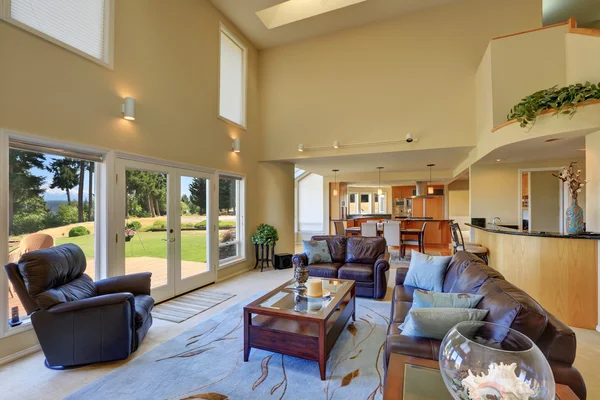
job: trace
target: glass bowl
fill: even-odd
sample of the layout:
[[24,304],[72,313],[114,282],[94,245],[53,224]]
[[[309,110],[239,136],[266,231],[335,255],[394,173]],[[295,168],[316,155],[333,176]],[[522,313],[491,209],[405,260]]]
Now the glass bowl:
[[555,400],[555,382],[549,363],[538,347],[526,336],[515,330],[495,324],[477,321],[460,322],[448,332],[441,343],[439,358],[440,369],[445,385],[455,400]]

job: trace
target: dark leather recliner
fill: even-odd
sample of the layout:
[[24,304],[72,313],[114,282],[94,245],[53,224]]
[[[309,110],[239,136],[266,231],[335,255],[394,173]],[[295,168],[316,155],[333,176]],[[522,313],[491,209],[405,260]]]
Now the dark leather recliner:
[[[573,365],[576,354],[576,335],[571,329],[542,307],[526,293],[510,283],[497,271],[486,265],[478,256],[465,252],[457,252],[453,257],[447,270],[443,285],[443,292],[479,294],[484,296],[477,308],[490,310],[484,321],[512,328],[528,336],[541,350],[548,360],[553,372],[556,383],[569,386],[580,399],[586,400],[586,387],[582,376]],[[398,268],[396,278],[396,285],[393,295],[390,323],[386,340],[384,365],[387,371],[390,353],[398,353],[410,356],[438,360],[441,340],[400,335],[399,327],[411,309],[415,287],[405,286],[404,281],[408,268]]]
[[346,279],[355,281],[357,296],[381,299],[385,297],[387,289],[387,280],[389,272],[389,255],[386,251],[386,242],[384,238],[378,237],[349,237],[333,235],[329,236],[313,236],[311,240],[323,240],[327,242],[333,262],[308,265],[308,259],[305,253],[293,256],[293,262],[295,266],[302,262],[309,268],[309,276],[334,279]]
[[27,313],[31,315],[31,320],[42,349],[46,357],[46,365],[51,368],[68,367],[115,360],[125,359],[136,350],[152,324],[151,312],[155,301],[150,295],[151,272],[141,273],[105,279],[95,282],[85,273],[86,261],[83,251],[75,244],[65,244],[56,247],[34,251],[22,255],[18,263],[7,264],[4,268]]

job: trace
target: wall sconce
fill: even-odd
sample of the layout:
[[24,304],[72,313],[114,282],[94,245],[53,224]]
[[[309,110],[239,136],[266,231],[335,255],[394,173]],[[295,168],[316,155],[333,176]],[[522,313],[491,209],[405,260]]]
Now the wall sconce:
[[298,147],[298,152],[302,152],[304,151],[304,147],[303,144],[299,144]]
[[338,149],[340,147],[339,140],[338,142],[337,140],[333,142],[333,145],[334,149]]
[[232,151],[235,153],[240,153],[241,149],[240,140],[240,138],[235,138],[232,143]]
[[124,119],[129,120],[135,120],[135,99],[131,97],[126,97],[123,104],[122,105],[122,114]]

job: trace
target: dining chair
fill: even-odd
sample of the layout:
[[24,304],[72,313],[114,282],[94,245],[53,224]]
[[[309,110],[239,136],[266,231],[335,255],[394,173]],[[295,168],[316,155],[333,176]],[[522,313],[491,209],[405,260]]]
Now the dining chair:
[[402,242],[401,235],[401,223],[397,221],[388,221],[383,224],[383,235],[386,241],[388,247],[392,246],[395,247],[401,247]]
[[360,224],[362,225],[361,226],[361,236],[368,237],[377,237],[378,235],[377,229],[377,225],[376,221],[371,222],[371,221]]
[[345,236],[345,227],[343,221],[335,221],[334,224],[336,235],[340,235]]
[[488,256],[489,250],[485,247],[478,244],[470,243],[465,243],[458,223],[450,223],[451,232],[451,236],[454,248],[454,254],[458,251],[464,251],[475,255],[481,258],[488,265]]
[[425,242],[424,240],[426,227],[428,222],[424,222],[420,231],[417,236],[417,240],[403,240],[401,247],[401,257],[405,257],[406,247],[407,245],[416,246],[418,247],[418,251],[422,253],[425,253]]

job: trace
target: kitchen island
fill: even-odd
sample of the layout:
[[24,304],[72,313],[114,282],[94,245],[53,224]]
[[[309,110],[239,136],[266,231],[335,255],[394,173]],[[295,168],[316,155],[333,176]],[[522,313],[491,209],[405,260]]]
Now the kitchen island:
[[489,251],[489,265],[504,275],[507,280],[528,293],[546,309],[568,325],[581,328],[596,329],[598,322],[598,241],[600,235],[595,233],[587,233],[580,235],[564,235],[559,233],[526,231],[497,226],[482,227],[468,224],[471,228],[471,241],[487,247]]
[[[449,224],[450,220],[427,218],[428,217],[408,218],[403,218],[405,217],[396,220],[401,222],[401,229],[412,231],[422,229],[423,224],[427,223],[425,234],[425,244],[440,246],[440,245],[447,249],[451,241]],[[346,236],[360,235],[360,224],[352,225],[348,219],[348,226],[346,230]],[[379,234],[383,234],[383,226],[379,224],[378,228]],[[415,238],[404,238],[407,240],[412,240]]]

